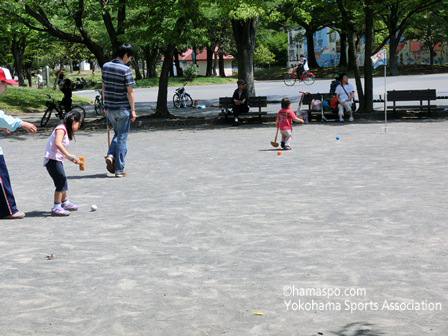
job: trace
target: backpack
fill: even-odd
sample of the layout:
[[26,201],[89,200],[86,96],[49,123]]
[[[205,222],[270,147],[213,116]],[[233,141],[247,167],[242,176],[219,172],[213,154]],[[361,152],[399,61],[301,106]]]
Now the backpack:
[[333,80],[330,85],[330,92],[331,94],[335,94],[336,92],[336,88],[342,83],[338,80]]
[[332,109],[337,109],[338,107],[338,100],[337,96],[332,97],[329,101],[329,104]]

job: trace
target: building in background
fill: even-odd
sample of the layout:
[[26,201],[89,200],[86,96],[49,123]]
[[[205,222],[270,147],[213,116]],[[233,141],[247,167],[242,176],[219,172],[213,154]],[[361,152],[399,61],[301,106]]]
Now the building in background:
[[[324,28],[314,34],[314,46],[317,63],[322,67],[333,67],[338,66],[340,58],[340,36],[338,32],[328,28]],[[430,64],[430,60],[429,49],[425,47],[421,41],[415,40],[408,40],[402,38],[397,49],[398,60],[400,65],[415,64]],[[304,54],[307,58],[307,42],[304,29],[300,28],[288,30],[288,67],[295,66],[298,62],[300,54]],[[448,43],[436,45],[435,50],[436,54],[434,60],[434,65],[442,65],[448,63]],[[365,41],[362,37],[357,52],[359,65],[364,66],[364,59]],[[388,50],[388,44],[384,47]]]
[[[198,76],[205,76],[207,68],[207,58],[206,47],[196,54],[196,63],[199,67],[199,71]],[[179,56],[179,63],[184,71],[188,65],[193,64],[193,60],[192,49],[189,49],[185,52]],[[232,62],[234,58],[232,55],[224,55],[224,70],[226,76],[232,76]],[[220,75],[218,63],[216,69],[217,72],[217,76],[221,76]],[[215,59],[216,53],[213,53],[213,60]]]

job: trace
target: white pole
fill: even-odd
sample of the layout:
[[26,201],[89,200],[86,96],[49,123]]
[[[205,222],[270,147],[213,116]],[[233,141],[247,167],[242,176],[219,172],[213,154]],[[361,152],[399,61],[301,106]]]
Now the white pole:
[[386,78],[386,50],[384,50],[384,102],[385,120],[385,126],[384,130],[386,134],[387,132],[387,95]]

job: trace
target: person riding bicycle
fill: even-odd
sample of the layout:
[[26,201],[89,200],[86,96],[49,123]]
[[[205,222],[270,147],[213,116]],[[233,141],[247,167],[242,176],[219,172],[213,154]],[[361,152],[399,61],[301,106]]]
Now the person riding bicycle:
[[308,63],[307,65],[307,60],[304,56],[303,54],[301,55],[300,56],[300,60],[296,69],[296,71],[299,78],[304,72],[305,72],[309,70]]
[[62,83],[60,87],[60,89],[64,95],[64,97],[61,102],[61,103],[64,108],[66,113],[70,111],[71,110],[72,102],[72,83],[70,79],[66,78]]

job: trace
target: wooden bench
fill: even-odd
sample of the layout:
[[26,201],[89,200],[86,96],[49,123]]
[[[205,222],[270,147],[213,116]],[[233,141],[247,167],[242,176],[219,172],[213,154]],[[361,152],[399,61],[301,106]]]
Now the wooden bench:
[[[427,112],[429,117],[432,108],[433,109],[436,108],[436,105],[431,105],[431,101],[435,101],[437,98],[435,89],[429,89],[425,90],[395,90],[387,92],[387,101],[394,104],[391,106],[387,106],[388,110],[392,110],[395,116],[397,111],[403,111],[414,110],[414,112]],[[418,101],[421,103],[418,105],[401,105],[397,106],[396,102],[411,102],[413,101]],[[425,104],[422,102],[427,102]]]
[[[248,103],[251,108],[258,108],[258,111],[250,111],[246,113],[240,114],[239,117],[258,115],[260,123],[262,120],[262,115],[266,115],[267,113],[266,111],[262,111],[262,107],[263,108],[267,107],[267,96],[259,96],[255,97],[250,97]],[[233,108],[233,97],[219,97],[219,107],[225,111],[224,116],[227,122],[229,115],[233,115],[230,110]]]

